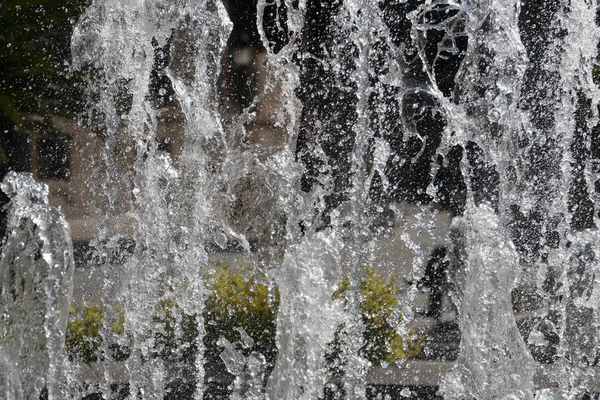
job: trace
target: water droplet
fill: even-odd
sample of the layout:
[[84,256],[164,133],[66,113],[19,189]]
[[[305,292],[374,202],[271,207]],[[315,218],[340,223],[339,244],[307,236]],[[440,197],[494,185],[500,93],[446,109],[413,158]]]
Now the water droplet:
[[492,108],[488,113],[488,118],[490,121],[491,122],[498,122],[501,116],[501,114],[498,109]]

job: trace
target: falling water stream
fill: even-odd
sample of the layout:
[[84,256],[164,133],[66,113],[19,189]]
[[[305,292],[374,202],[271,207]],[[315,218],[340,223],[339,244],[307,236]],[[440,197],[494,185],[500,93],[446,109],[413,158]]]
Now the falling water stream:
[[[83,398],[94,394],[116,399],[115,387],[125,384],[130,399],[264,399],[371,398],[373,378],[422,365],[421,375],[443,365],[435,379],[439,397],[451,399],[582,399],[599,392],[600,309],[598,207],[598,137],[600,93],[593,74],[600,37],[595,0],[447,0],[367,1],[257,0],[256,16],[261,84],[240,110],[226,109],[219,87],[229,72],[230,48],[238,20],[220,0],[93,0],[76,25],[71,41],[72,69],[89,77],[90,107],[81,120],[97,124],[104,148],[89,168],[101,177],[98,213],[91,249],[102,275],[101,301],[105,307],[96,379],[83,378],[90,367],[67,359],[64,344],[74,265],[69,227],[59,208],[47,205],[47,189],[25,174],[7,174],[1,189],[11,197],[7,232],[0,260],[0,397],[11,400]],[[460,331],[457,355],[389,362],[370,362],[362,344],[368,318],[361,314],[366,266],[390,272],[399,283],[396,332],[406,339],[420,326],[437,323],[455,324]],[[208,311],[209,283],[219,260],[229,256],[255,266],[251,282],[265,286],[272,305],[277,303],[275,353],[258,352],[255,338],[238,325],[239,343],[219,336],[221,370],[214,366],[208,341],[210,327],[220,324]],[[165,116],[153,102],[156,66],[169,85],[158,87],[159,98],[169,98],[179,118],[181,140],[175,152],[163,151],[160,130]],[[448,270],[428,291],[447,291],[442,310],[425,313],[418,307],[435,248],[442,246]],[[277,144],[262,145],[253,138],[265,112]],[[419,376],[401,392],[401,398],[418,398]],[[112,325],[122,314],[124,335]],[[126,238],[133,243],[125,256],[121,245]],[[220,394],[213,392],[223,381],[226,389]],[[347,282],[343,296],[332,296]],[[109,356],[119,349],[126,357]]]
[[65,364],[65,349],[64,339],[69,303],[73,289],[72,281],[74,266],[70,231],[67,223],[59,208],[48,205],[48,186],[35,182],[30,174],[19,174],[11,172],[4,179],[1,188],[11,199],[7,226],[11,229],[6,237],[0,262],[2,282],[1,292],[2,304],[1,356],[2,374],[0,381],[0,395],[7,399],[29,399],[39,397],[44,389],[49,398],[61,398],[61,390],[67,379]]

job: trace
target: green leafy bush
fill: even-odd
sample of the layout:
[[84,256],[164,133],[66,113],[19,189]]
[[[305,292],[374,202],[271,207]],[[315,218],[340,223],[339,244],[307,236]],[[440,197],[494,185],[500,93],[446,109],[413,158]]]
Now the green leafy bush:
[[[404,359],[417,357],[421,350],[418,339],[413,332],[406,340],[398,333],[397,329],[402,320],[398,307],[398,290],[395,280],[391,277],[385,280],[368,266],[365,270],[365,276],[359,285],[363,298],[360,304],[362,319],[365,327],[364,334],[364,343],[362,349],[363,356],[373,363],[378,364],[382,362],[393,363]],[[332,296],[336,298],[343,297],[350,287],[350,280],[346,277]]]
[[[373,362],[383,361],[391,363],[407,358],[415,358],[421,351],[418,339],[414,335],[404,340],[397,331],[398,325],[403,321],[398,309],[398,290],[393,278],[384,279],[369,268],[365,269],[365,278],[360,284],[361,291],[365,298],[361,303],[362,317],[365,327],[365,341],[364,350],[366,358]],[[393,313],[398,313],[395,319]]]
[[161,327],[155,335],[154,355],[159,357],[166,361],[182,361],[193,362],[197,349],[198,328],[195,314],[189,315],[181,312],[179,321],[180,335],[177,335],[177,313],[180,312],[177,300],[173,298],[166,298],[157,302],[156,311],[151,321]]
[[[90,304],[71,304],[65,339],[65,344],[67,353],[70,360],[79,360],[88,363],[97,361],[104,358],[99,352],[103,339],[99,332],[102,328],[105,315],[105,306],[98,304],[92,303]],[[117,316],[116,320],[112,321],[110,332],[121,336],[124,332],[125,313],[121,308],[117,307],[115,309]],[[127,357],[128,353],[127,349],[122,349],[117,346],[111,346],[110,350],[115,359],[122,359]]]
[[[236,349],[246,356],[252,352],[261,353],[270,367],[274,364],[276,357],[275,335],[276,329],[276,316],[279,300],[278,290],[271,291],[264,275],[255,270],[242,268],[235,273],[229,266],[216,269],[207,279],[210,293],[206,301],[204,318],[206,327],[206,334],[204,341],[208,358],[216,359],[222,349],[216,342],[222,337],[236,346]],[[252,340],[252,344],[248,343],[248,338]]]
[[[262,354],[267,363],[267,369],[271,369],[275,363],[277,351],[275,342],[276,318],[279,301],[278,291],[269,287],[266,277],[257,270],[241,267],[235,271],[229,266],[216,266],[205,278],[209,294],[206,300],[203,315],[206,334],[203,338],[207,363],[220,363],[219,356],[223,348],[217,343],[221,337],[233,344],[238,351],[246,356],[253,352]],[[390,363],[417,356],[421,351],[419,343],[414,334],[405,339],[396,331],[403,318],[398,309],[398,290],[393,278],[384,279],[370,268],[365,268],[365,277],[359,284],[363,299],[360,304],[365,329],[364,334],[363,356],[373,363]],[[178,303],[177,298],[164,298],[157,303],[152,322],[160,327],[155,336],[154,355],[165,360],[193,360],[197,350],[198,330],[196,316],[183,313],[177,319]],[[93,363],[104,356],[98,353],[102,342],[100,334],[105,313],[104,306],[95,304],[71,306],[70,318],[67,326],[66,345],[70,359],[76,359]],[[110,332],[120,336],[124,334],[124,310],[116,309],[118,317],[111,325]],[[347,277],[333,294],[334,299],[345,296],[351,284]],[[128,356],[127,349],[121,349],[121,360]]]

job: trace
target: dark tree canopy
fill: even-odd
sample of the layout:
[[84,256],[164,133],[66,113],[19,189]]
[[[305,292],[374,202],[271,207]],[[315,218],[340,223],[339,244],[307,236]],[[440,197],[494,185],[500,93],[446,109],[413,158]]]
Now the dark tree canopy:
[[80,109],[77,99],[78,86],[67,77],[70,54],[70,38],[73,26],[90,0],[5,0],[0,3],[0,70],[0,168],[1,176],[7,170],[25,170],[29,168],[27,160],[23,159],[23,150],[28,139],[26,135],[28,128],[27,116],[31,114],[44,115],[51,113],[69,114]]

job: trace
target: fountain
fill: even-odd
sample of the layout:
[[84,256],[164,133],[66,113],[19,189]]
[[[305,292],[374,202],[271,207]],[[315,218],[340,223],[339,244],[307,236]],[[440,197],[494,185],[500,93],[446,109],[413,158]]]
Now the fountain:
[[[470,399],[583,399],[598,395],[599,292],[597,211],[600,108],[597,7],[593,0],[377,0],[259,0],[246,4],[233,0],[93,0],[76,22],[71,39],[71,78],[85,76],[88,107],[77,123],[54,115],[52,123],[71,135],[72,163],[80,166],[64,189],[66,212],[48,205],[48,189],[26,174],[8,173],[1,188],[11,198],[1,259],[0,396],[7,399],[126,398],[155,399],[314,399],[421,398]],[[74,268],[70,223],[76,249],[84,249],[80,267]]]
[[1,188],[11,199],[7,225],[9,233],[5,239],[0,264],[2,283],[0,294],[2,301],[2,325],[0,347],[2,370],[0,378],[0,392],[5,399],[25,399],[38,398],[43,391],[48,398],[60,398],[61,388],[66,382],[64,339],[67,322],[69,302],[72,296],[73,254],[69,227],[60,210],[48,204],[48,186],[35,182],[30,174],[20,175],[11,171],[4,179]]

